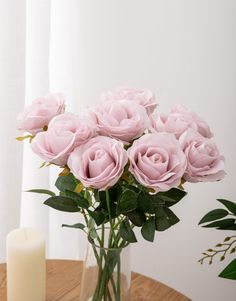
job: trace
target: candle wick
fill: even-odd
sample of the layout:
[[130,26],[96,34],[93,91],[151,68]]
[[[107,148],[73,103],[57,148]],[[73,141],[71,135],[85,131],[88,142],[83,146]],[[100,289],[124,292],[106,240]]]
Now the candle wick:
[[28,239],[27,233],[25,228],[23,229],[25,238],[27,241]]

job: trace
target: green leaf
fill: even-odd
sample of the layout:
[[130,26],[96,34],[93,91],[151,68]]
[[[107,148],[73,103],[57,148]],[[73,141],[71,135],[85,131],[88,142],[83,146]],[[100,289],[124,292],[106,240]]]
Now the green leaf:
[[89,204],[88,200],[83,197],[82,195],[72,191],[66,190],[65,191],[65,195],[67,196],[75,201],[76,201],[77,205],[82,208],[87,209],[89,208]]
[[94,197],[97,203],[98,202],[105,202],[106,200],[106,195],[105,191],[100,191],[96,189],[94,189]]
[[[105,191],[100,191],[96,190],[98,191],[94,191],[94,196],[96,200],[99,204],[97,208],[96,206],[96,211],[102,211],[105,215],[107,219],[108,222],[109,218],[107,205]],[[117,205],[115,202],[115,201],[117,197],[116,195],[117,189],[109,189],[109,193],[110,203],[109,201],[110,207],[110,214],[112,219],[117,217],[119,215],[117,211]]]
[[61,196],[53,196],[45,201],[44,204],[57,210],[67,212],[79,212],[80,210],[80,208],[78,208],[77,204],[74,200],[67,197]]
[[160,206],[156,208],[155,216],[156,224],[156,230],[160,231],[164,231],[178,222],[179,222],[179,218],[167,207]]
[[154,212],[154,206],[152,200],[152,196],[147,193],[142,192],[140,193],[139,193],[137,201],[137,208],[141,211],[145,213],[148,213],[153,214]]
[[66,224],[62,224],[62,228],[63,227],[75,228],[83,230],[85,227],[86,226],[81,223],[75,223],[77,224],[70,225]]
[[218,275],[219,277],[229,279],[236,280],[236,259],[234,259],[234,260],[230,262],[228,266]]
[[214,210],[213,210],[209,212],[200,220],[199,224],[205,223],[211,221],[217,220],[222,218],[228,215],[228,211],[227,211],[223,209],[216,209]]
[[187,193],[185,191],[175,188],[173,188],[165,192],[160,192],[156,194],[156,196],[164,201],[166,206],[170,207],[170,206],[174,205],[179,202],[182,198],[186,196]]
[[59,176],[56,181],[55,185],[58,189],[60,191],[65,192],[66,190],[73,191],[74,191],[78,183],[78,182],[75,177],[74,177],[72,173],[67,174],[69,175],[63,176]]
[[150,217],[143,225],[141,231],[143,237],[148,241],[153,242],[155,235],[156,226],[155,225],[155,217]]
[[133,191],[131,190],[125,190],[122,194],[120,198],[118,203],[117,208],[118,213],[126,213],[135,210],[137,207],[137,199],[138,195]]
[[119,233],[122,238],[126,241],[132,243],[137,242],[137,240],[135,235],[131,227],[128,219],[126,218],[127,219],[123,220],[120,226]]
[[[111,202],[110,203],[110,213],[111,219],[115,218],[119,216],[117,208],[117,205],[115,203]],[[108,209],[107,208],[107,204],[106,206],[106,210],[105,208],[107,217],[109,219]]]
[[106,204],[105,203],[103,207],[101,203],[96,209],[95,210],[95,211],[99,211],[103,212],[103,213],[106,217],[106,222],[108,222],[111,216],[111,219],[113,219],[120,215],[119,214],[117,210],[117,206],[116,204],[111,202],[110,205],[110,215],[109,217],[108,209]]
[[236,215],[236,203],[223,199],[216,199],[220,202],[229,210],[235,215]]
[[205,227],[214,227],[218,229],[224,227],[226,227],[233,226],[235,222],[235,219],[231,218],[227,218],[229,219],[226,219],[218,221],[213,222],[209,224],[202,226]]
[[93,240],[97,238],[98,236],[96,231],[94,228],[90,230],[89,233],[89,237]]
[[95,211],[87,210],[89,214],[94,220],[97,226],[101,225],[105,220],[105,215],[100,211]]
[[[110,188],[109,187],[108,193],[109,191],[109,198],[112,203],[117,202],[120,197],[121,193],[121,188],[118,186],[114,186]],[[94,189],[94,197],[97,202],[106,203],[106,193],[105,191],[101,191]]]
[[88,223],[88,229],[90,230],[94,228],[95,228],[95,222],[93,218],[91,217],[90,216]]
[[163,199],[159,198],[158,194],[154,195],[150,195],[152,203],[154,207],[155,208],[161,206],[165,206],[165,201]]
[[108,191],[109,195],[109,199],[113,202],[118,202],[118,198],[119,199],[122,192],[121,187],[117,185],[115,186],[114,186],[110,188],[109,189]]
[[21,141],[22,141],[29,138],[31,139],[35,136],[31,135],[26,135],[24,136],[16,137],[16,140]]
[[136,226],[141,227],[146,220],[146,215],[142,212],[138,210],[134,210],[134,211],[127,213],[126,215],[132,223]]
[[236,229],[236,224],[229,226],[223,226],[217,229],[218,230],[231,230],[235,231]]
[[168,208],[165,208],[164,206],[164,210],[168,218],[168,219],[170,226],[173,226],[174,225],[180,221],[178,217],[175,215],[173,211]]
[[25,192],[30,192],[42,194],[46,194],[51,196],[55,196],[55,193],[49,190],[43,189],[30,189],[32,190],[28,190]]
[[163,207],[161,206],[160,206],[156,208],[155,214],[156,230],[161,231],[163,231],[167,229],[171,226],[169,223],[168,218],[165,212]]
[[133,186],[134,185],[130,185],[126,183],[125,184],[124,186],[128,189],[133,191],[137,194],[139,194],[140,190],[139,187]]

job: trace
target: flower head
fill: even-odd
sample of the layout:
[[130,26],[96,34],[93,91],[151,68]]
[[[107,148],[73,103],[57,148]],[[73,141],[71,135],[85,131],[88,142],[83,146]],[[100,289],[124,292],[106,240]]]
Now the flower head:
[[57,115],[64,113],[65,109],[65,102],[62,94],[50,94],[40,98],[34,100],[31,105],[27,106],[23,112],[19,114],[18,119],[18,123],[17,128],[22,131],[26,131],[32,134],[35,134],[43,130],[44,127],[48,125],[51,119]]
[[101,135],[112,137],[121,141],[128,143],[134,139],[140,137],[149,126],[149,119],[147,114],[145,110],[142,106],[135,103],[129,100],[115,101],[117,102],[109,101],[105,102],[98,106],[92,109],[87,111],[87,115],[90,115],[89,119],[97,126],[98,133]]
[[166,191],[173,187],[177,187],[180,183],[186,167],[186,158],[177,140],[174,135],[167,133],[155,133],[151,134],[147,134],[134,141],[133,145],[128,150],[128,155],[130,162],[130,166],[129,171],[133,174],[137,181],[146,187],[154,189],[157,192],[162,191]]
[[203,137],[197,132],[192,129],[188,129],[180,138],[180,143],[183,150],[186,156],[187,160],[187,167],[184,176],[185,179],[190,182],[197,182],[216,181],[220,180],[224,178],[225,174],[224,167],[225,169],[224,157],[220,153],[215,143],[211,140]]
[[91,139],[86,143],[81,145],[74,150],[71,154],[68,161],[68,165],[75,176],[82,182],[85,187],[90,187],[98,189],[103,190],[114,185],[118,181],[121,176],[123,172],[124,168],[128,161],[127,154],[121,142],[109,137],[102,136],[98,136]]
[[211,132],[209,127],[205,121],[194,112],[180,105],[176,105],[171,110],[170,114],[166,114],[160,113],[150,117],[153,130],[159,132],[164,132],[173,133],[177,139],[189,128],[191,128],[195,130],[204,137],[210,138],[214,135]]
[[77,116],[73,114],[69,113],[64,113],[53,118],[49,124],[47,131],[39,133],[36,136],[33,140],[31,146],[33,151],[43,159],[47,162],[53,163],[62,166],[66,164],[70,153],[74,150],[74,148],[86,142],[95,135],[94,129],[89,126]]
[[109,101],[129,100],[133,101],[138,104],[143,106],[146,110],[148,114],[154,113],[153,112],[157,106],[157,102],[156,101],[155,96],[152,91],[148,90],[141,89],[127,88],[117,88],[116,90],[104,93],[101,97],[102,100]]

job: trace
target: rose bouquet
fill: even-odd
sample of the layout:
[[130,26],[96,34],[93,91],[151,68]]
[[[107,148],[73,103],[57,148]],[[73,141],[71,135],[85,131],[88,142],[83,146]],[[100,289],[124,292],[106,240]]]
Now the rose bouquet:
[[137,241],[134,230],[135,226],[140,228],[143,238],[149,241],[154,241],[155,231],[164,231],[179,221],[171,207],[181,200],[186,194],[183,186],[186,181],[194,183],[221,180],[224,176],[224,160],[212,138],[212,134],[206,122],[195,113],[179,105],[172,108],[170,114],[163,114],[158,111],[154,95],[151,91],[130,89],[119,89],[102,95],[99,105],[86,109],[79,115],[65,112],[65,104],[62,95],[56,94],[47,96],[36,100],[19,116],[18,129],[30,133],[17,139],[29,138],[32,150],[44,161],[43,165],[54,164],[62,168],[55,185],[59,191],[58,195],[51,191],[43,189],[33,189],[32,192],[49,194],[49,198],[43,203],[53,208],[67,212],[78,212],[84,216],[84,223],[63,226],[81,229],[86,232],[98,265],[96,282],[92,293],[85,297],[81,297],[82,300],[128,300],[128,288],[126,292],[122,274],[121,254],[128,244]]

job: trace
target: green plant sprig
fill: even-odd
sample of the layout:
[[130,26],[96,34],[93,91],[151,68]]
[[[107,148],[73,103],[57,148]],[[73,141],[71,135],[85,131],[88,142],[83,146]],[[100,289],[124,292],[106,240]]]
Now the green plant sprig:
[[[205,215],[199,222],[203,227],[210,228],[215,228],[220,231],[224,230],[236,231],[236,203],[225,199],[217,199],[217,201],[221,203],[225,208],[219,208],[212,210]],[[205,256],[198,260],[202,265],[204,261],[208,260],[209,264],[212,264],[213,260],[217,255],[221,255],[219,260],[222,261],[225,259],[226,255],[230,254],[235,253],[236,249],[236,235],[232,236],[229,236],[225,238],[223,243],[217,244],[214,249],[208,249],[206,252],[202,253]],[[222,278],[230,279],[232,280],[236,280],[236,258],[234,258],[221,272],[218,276]]]
[[[209,249],[205,252],[201,254],[205,255],[200,259],[197,261],[201,264],[205,263],[204,262],[204,261],[209,260],[208,264],[212,264],[213,260],[213,259],[215,256],[223,253],[224,254],[220,257],[220,261],[223,261],[225,258],[227,254],[231,254],[235,252],[236,250],[236,239],[232,239],[235,238],[236,238],[236,236],[231,236],[225,238],[223,243],[220,243],[215,246],[215,248],[222,248],[220,249]],[[230,241],[231,240],[233,241],[226,243],[226,241]]]

